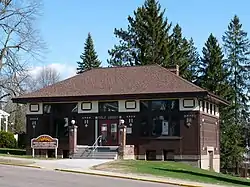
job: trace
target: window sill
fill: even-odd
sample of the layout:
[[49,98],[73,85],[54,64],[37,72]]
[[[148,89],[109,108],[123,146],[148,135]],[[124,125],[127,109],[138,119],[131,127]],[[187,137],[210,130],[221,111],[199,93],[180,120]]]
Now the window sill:
[[182,139],[182,137],[176,136],[160,136],[158,137],[140,137],[140,139],[145,139],[160,140],[178,140]]

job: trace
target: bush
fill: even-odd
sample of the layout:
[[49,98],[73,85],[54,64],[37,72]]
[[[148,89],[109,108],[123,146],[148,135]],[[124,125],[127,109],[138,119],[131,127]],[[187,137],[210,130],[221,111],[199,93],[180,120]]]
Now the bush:
[[17,143],[13,133],[9,132],[0,131],[0,148],[15,148],[17,147]]
[[0,148],[0,154],[4,154],[17,155],[26,155],[26,150],[20,149],[14,149],[4,148]]

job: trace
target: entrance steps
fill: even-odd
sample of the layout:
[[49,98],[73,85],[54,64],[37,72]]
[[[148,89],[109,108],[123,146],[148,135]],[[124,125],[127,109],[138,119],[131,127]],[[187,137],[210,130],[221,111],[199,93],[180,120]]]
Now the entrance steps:
[[77,151],[73,156],[72,158],[75,159],[116,159],[118,155],[118,146],[99,146],[95,147],[91,146],[84,146],[78,145],[77,147]]

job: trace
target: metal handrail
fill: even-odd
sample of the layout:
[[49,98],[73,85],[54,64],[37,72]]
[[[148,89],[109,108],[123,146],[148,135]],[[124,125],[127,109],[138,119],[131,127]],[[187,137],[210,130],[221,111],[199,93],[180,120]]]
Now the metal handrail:
[[92,148],[94,148],[92,151],[92,153],[97,149],[99,140],[103,137],[102,136],[101,134],[96,140],[92,146]]
[[82,153],[81,156],[88,150],[91,148],[93,148],[89,154],[87,155],[89,155],[94,152],[97,148],[98,146],[98,142],[102,137],[102,135],[100,135],[95,141],[93,145],[91,146],[87,146],[87,150],[86,148]]

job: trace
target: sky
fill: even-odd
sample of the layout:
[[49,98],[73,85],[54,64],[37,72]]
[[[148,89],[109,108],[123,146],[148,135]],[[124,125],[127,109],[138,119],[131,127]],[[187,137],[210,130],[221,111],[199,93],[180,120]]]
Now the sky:
[[[97,53],[102,62],[102,66],[107,66],[108,50],[118,43],[118,39],[113,34],[115,28],[126,28],[128,24],[127,19],[128,15],[133,15],[133,11],[143,4],[145,0],[75,0],[69,1],[53,0],[44,0],[42,14],[35,26],[40,29],[41,35],[46,43],[48,49],[44,55],[45,57],[41,63],[34,63],[33,73],[36,73],[43,65],[55,67],[60,73],[63,79],[75,74],[78,60],[80,59],[80,54],[83,52],[85,40],[89,31],[92,35]],[[250,5],[250,0],[240,0],[238,1],[228,0],[159,0],[162,7],[166,9],[166,16],[170,22],[174,25],[178,23],[182,27],[183,35],[187,38],[193,38],[199,53],[211,32],[221,43],[221,38],[226,30],[229,23],[235,14],[239,15],[240,20],[243,25],[243,29],[250,34],[250,13],[249,9]]]

